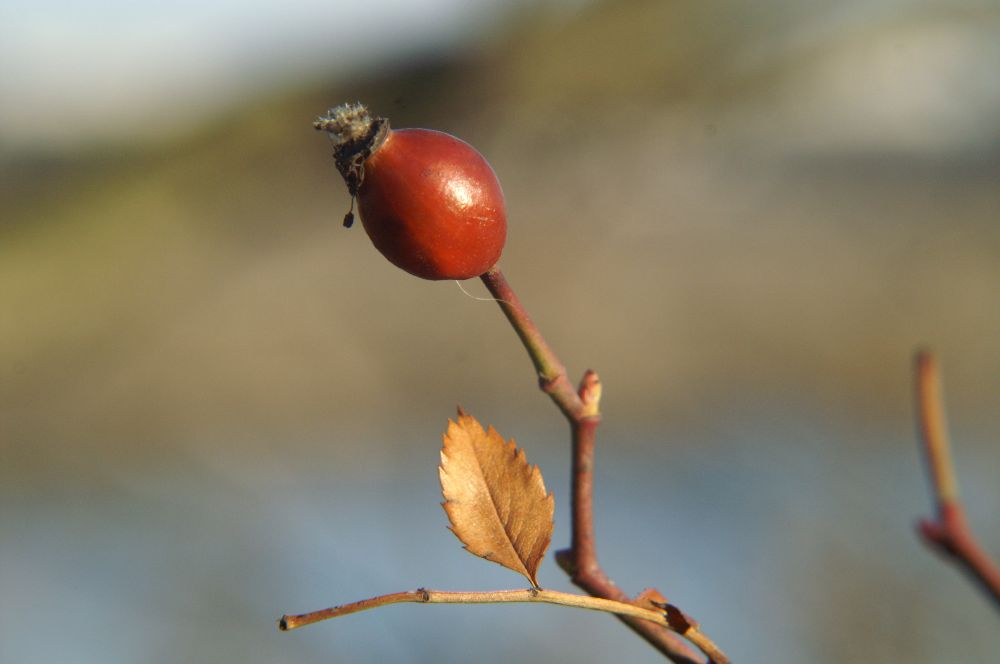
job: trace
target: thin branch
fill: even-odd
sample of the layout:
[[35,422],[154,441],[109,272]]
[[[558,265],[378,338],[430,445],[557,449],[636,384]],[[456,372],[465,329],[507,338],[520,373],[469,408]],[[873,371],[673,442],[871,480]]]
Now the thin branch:
[[940,377],[935,357],[929,351],[919,351],[915,358],[916,402],[924,453],[930,477],[936,512],[935,519],[922,519],[918,524],[918,531],[925,543],[957,564],[1000,610],[1000,568],[981,547],[970,529],[960,497],[945,420]]
[[[571,547],[556,554],[557,562],[576,585],[595,597],[641,606],[642,601],[630,599],[604,572],[597,559],[592,507],[594,450],[597,427],[601,419],[599,407],[601,392],[600,379],[594,371],[586,371],[578,392],[574,390],[566,375],[566,369],[548,345],[499,269],[495,268],[480,277],[488,290],[496,299],[524,345],[537,371],[541,389],[548,394],[570,423],[572,438],[572,526]],[[665,656],[677,664],[696,664],[700,661],[696,652],[667,627],[626,614],[619,614],[619,618]],[[684,635],[705,653],[711,663],[722,664],[729,659],[713,644],[708,646],[695,640],[702,636],[694,621],[684,618],[689,631]]]
[[535,367],[538,376],[540,388],[548,394],[568,419],[572,420],[582,412],[583,405],[567,376],[565,367],[549,346],[503,275],[499,268],[494,268],[481,276],[482,281],[498,303],[525,347]]
[[[593,572],[600,569],[597,559],[592,505],[593,495],[593,469],[596,429],[600,422],[599,416],[585,418],[578,422],[571,422],[573,447],[573,465],[571,479],[572,513],[571,549],[574,553],[576,572]],[[596,377],[595,373],[588,371],[587,375]]]
[[440,591],[421,588],[417,590],[388,594],[299,615],[285,615],[279,621],[279,630],[288,631],[325,620],[397,603],[446,604],[545,603],[610,613],[652,623],[682,633],[700,648],[717,652],[717,647],[693,625],[677,622],[670,617],[673,607],[666,605],[663,611],[643,608],[628,603],[587,596],[540,589],[463,592]]
[[397,603],[493,604],[498,603],[546,603],[604,612],[620,615],[627,615],[669,627],[664,613],[610,600],[548,590],[531,588],[523,590],[473,591],[441,591],[421,588],[414,591],[406,591],[379,596],[304,614],[282,617],[278,626],[283,632],[325,620]]
[[951,506],[959,502],[958,484],[953,464],[945,417],[940,376],[934,356],[926,351],[919,351],[915,357],[917,407],[924,450],[939,516]]

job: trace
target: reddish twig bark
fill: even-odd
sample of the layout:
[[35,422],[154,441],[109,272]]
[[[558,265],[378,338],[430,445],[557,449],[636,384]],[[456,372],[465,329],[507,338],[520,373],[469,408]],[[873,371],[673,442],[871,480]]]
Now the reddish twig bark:
[[[572,531],[570,548],[556,553],[556,560],[577,586],[593,596],[649,608],[651,599],[664,599],[658,592],[649,589],[635,599],[629,598],[604,572],[597,559],[592,508],[594,451],[596,431],[601,419],[599,407],[601,388],[598,374],[589,370],[585,373],[578,391],[573,389],[563,365],[548,345],[499,269],[494,268],[481,276],[482,281],[498,303],[524,345],[537,371],[541,389],[550,396],[569,421],[572,435]],[[667,628],[641,619],[619,615],[620,619],[666,657],[679,664],[695,664],[700,661],[696,652]],[[688,637],[700,633],[696,622],[688,618],[673,606],[663,603],[677,632]],[[691,638],[703,651],[711,663],[724,664],[729,661],[725,654],[706,639],[708,647]]]
[[915,371],[916,403],[924,454],[929,472],[936,511],[935,519],[921,519],[916,528],[926,544],[959,566],[1000,610],[1000,568],[980,546],[969,527],[960,497],[946,428],[940,378],[934,355],[926,351],[919,351],[915,358]]

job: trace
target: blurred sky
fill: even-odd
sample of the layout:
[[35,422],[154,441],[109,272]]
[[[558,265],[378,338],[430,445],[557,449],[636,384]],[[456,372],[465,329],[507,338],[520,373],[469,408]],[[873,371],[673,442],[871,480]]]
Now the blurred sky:
[[[376,66],[410,52],[439,50],[487,36],[491,24],[524,3],[499,0],[374,0],[363,2],[308,0],[213,1],[133,2],[128,0],[88,2],[11,0],[0,5],[0,135],[7,147],[53,142],[64,144],[134,134],[144,128],[172,130],[203,118],[205,113],[233,107],[234,99],[251,98],[275,87],[290,88],[318,78]],[[573,6],[581,0],[548,0],[547,5]]]
[[[0,7],[0,149],[53,143],[61,145],[178,129],[278,85],[290,88],[327,75],[373,68],[411,52],[446,49],[486,38],[499,20],[537,4],[562,13],[588,5],[587,0],[549,0],[539,3],[492,0],[381,0],[370,2],[274,1],[270,0],[150,3],[10,0]],[[847,50],[787,91],[788,132],[801,134],[800,140],[857,147],[882,142],[914,149],[962,149],[985,140],[998,141],[993,120],[1000,111],[1000,78],[988,74],[1000,65],[1000,44],[994,21],[925,26],[919,48],[912,48],[906,34]],[[860,25],[878,23],[904,12],[935,6],[918,0],[889,0],[831,3],[775,0],[757,6],[761,15],[784,12],[798,21],[794,29],[746,54],[745,66],[751,69],[767,59],[788,58],[806,45]],[[807,123],[819,108],[839,111],[840,124],[823,131]],[[954,19],[990,8],[990,2],[983,0],[942,9]]]
[[[994,662],[1000,643],[995,613],[960,575],[918,545],[910,525],[930,507],[914,434],[909,365],[914,347],[926,343],[940,353],[962,487],[986,548],[1000,554],[1000,12],[996,0],[702,1],[635,0],[132,3],[7,0],[0,12],[0,662],[360,662],[661,661],[648,647],[609,617],[546,607],[391,607],[282,635],[274,627],[279,615],[421,586],[455,589],[516,587],[519,579],[464,552],[445,526],[435,472],[441,433],[456,403],[522,444],[557,498],[555,549],[567,543],[567,432],[494,304],[470,299],[453,283],[425,283],[399,272],[376,253],[361,228],[339,227],[349,201],[311,118],[341,100],[362,99],[400,126],[427,126],[458,134],[486,154],[503,182],[511,224],[502,267],[574,377],[595,367],[605,386],[596,475],[596,523],[602,562],[628,593],[653,584],[693,615],[738,662]],[[545,587],[573,590],[549,558],[539,576]]]

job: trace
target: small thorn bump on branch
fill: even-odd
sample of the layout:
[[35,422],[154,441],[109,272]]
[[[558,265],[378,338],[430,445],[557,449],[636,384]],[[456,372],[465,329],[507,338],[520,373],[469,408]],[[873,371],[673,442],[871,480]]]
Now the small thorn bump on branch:
[[596,372],[588,369],[581,380],[580,386],[578,390],[578,394],[582,402],[583,406],[581,413],[581,417],[596,417],[600,415],[599,407],[602,394],[602,388],[600,378]]

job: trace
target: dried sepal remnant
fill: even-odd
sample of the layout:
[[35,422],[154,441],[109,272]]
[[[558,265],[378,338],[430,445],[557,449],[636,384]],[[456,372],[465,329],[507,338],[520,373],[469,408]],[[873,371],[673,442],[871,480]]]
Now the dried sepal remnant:
[[551,539],[553,528],[554,498],[546,491],[540,470],[527,462],[523,449],[518,449],[513,440],[507,441],[492,427],[487,430],[473,417],[466,414],[460,409],[456,421],[450,421],[444,440],[439,471],[445,510],[451,524],[450,529],[463,543],[469,552],[502,565],[523,575],[537,588],[536,573]]
[[359,142],[367,138],[374,124],[384,119],[374,115],[361,103],[345,103],[331,109],[324,115],[317,118],[313,125],[316,130],[326,132],[334,145],[338,147],[348,143]]

